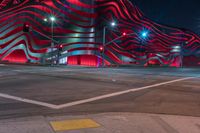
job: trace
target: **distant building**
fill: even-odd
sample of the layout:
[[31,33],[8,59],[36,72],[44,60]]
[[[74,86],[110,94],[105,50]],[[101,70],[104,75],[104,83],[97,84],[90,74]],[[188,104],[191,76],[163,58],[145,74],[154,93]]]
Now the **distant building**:
[[[188,66],[196,66],[200,64],[200,37],[190,31],[173,27],[157,24],[145,17],[138,7],[135,6],[127,0],[63,0],[2,0],[0,3],[0,60],[4,62],[31,63],[45,64],[56,63],[74,65],[84,65],[91,66],[110,65],[131,64],[149,66],[147,65],[168,66],[172,66],[179,67],[183,65]],[[102,50],[99,48],[103,46],[103,32],[106,26],[105,35],[105,45]],[[27,24],[29,32],[23,32],[24,24]],[[53,15],[55,20],[52,22],[49,18]],[[110,24],[113,22],[117,23],[114,27]]]

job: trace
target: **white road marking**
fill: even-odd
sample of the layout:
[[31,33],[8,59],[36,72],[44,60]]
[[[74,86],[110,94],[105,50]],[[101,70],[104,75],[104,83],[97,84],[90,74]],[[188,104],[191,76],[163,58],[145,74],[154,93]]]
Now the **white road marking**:
[[1,97],[14,100],[23,102],[32,104],[41,106],[46,107],[53,109],[60,109],[73,106],[82,104],[91,102],[103,99],[112,97],[117,96],[124,94],[130,93],[131,92],[135,92],[151,88],[172,83],[186,80],[197,78],[198,77],[185,77],[187,78],[183,78],[170,81],[160,83],[156,84],[143,87],[135,88],[123,91],[120,91],[112,93],[99,96],[98,96],[91,98],[75,101],[64,104],[58,105],[48,103],[39,101],[33,100],[28,99],[19,97],[6,94],[2,93],[0,93],[0,97]]
[[17,72],[21,72],[23,70],[11,70]]
[[160,83],[156,84],[143,87],[135,88],[123,91],[121,91],[113,93],[108,94],[95,97],[87,99],[76,101],[64,104],[58,105],[57,108],[60,109],[73,106],[78,105],[85,103],[87,103],[103,99],[112,97],[117,96],[124,94],[131,93],[129,92],[134,92],[144,90],[149,88],[156,87],[163,85],[164,85],[172,83],[186,80],[195,78],[197,77],[186,77],[188,78],[183,78],[170,81]]
[[71,72],[75,70],[65,69],[59,69],[57,70],[53,70],[56,72]]
[[55,109],[57,109],[57,105],[47,103],[33,100],[28,99],[19,97],[6,94],[2,93],[0,93],[0,97],[1,97],[14,100],[23,102],[32,104],[37,105],[38,105],[50,108]]

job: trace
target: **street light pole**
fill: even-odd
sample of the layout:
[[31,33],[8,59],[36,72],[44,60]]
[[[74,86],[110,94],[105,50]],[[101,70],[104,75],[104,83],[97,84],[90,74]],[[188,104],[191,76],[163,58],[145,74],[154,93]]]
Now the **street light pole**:
[[51,57],[52,55],[51,60],[51,66],[55,65],[54,64],[54,60],[53,57],[54,53],[53,55],[54,41],[53,42],[54,38],[54,24],[55,18],[53,16],[50,18],[51,22],[51,53],[52,53]]
[[53,66],[54,63],[53,58],[53,51],[54,45],[53,38],[53,34],[54,30],[53,29],[54,25],[52,20],[51,23],[51,34],[52,32],[51,37],[51,53],[52,51],[51,60],[51,65]]
[[[106,43],[106,30],[107,26],[104,26],[103,29],[103,49],[101,57],[102,55],[102,67],[106,66],[105,65],[105,57]],[[117,26],[116,25],[115,21],[114,23],[113,21],[110,25],[113,27]]]
[[104,59],[105,49],[106,37],[105,38],[106,30],[106,26],[104,26],[103,31],[103,45],[102,58],[102,67],[104,67]]
[[[48,19],[49,18],[44,18],[44,21],[47,22],[51,21],[51,56],[50,54],[51,58],[51,66],[53,66],[54,62],[53,56],[54,54],[53,55],[54,41],[55,41],[54,38],[54,21],[57,19],[53,16],[52,16]],[[49,37],[48,36],[48,38],[49,38]]]
[[182,58],[183,60],[182,53],[183,42],[181,42],[180,47],[180,54],[179,52],[180,56],[180,68],[182,68],[183,64]]

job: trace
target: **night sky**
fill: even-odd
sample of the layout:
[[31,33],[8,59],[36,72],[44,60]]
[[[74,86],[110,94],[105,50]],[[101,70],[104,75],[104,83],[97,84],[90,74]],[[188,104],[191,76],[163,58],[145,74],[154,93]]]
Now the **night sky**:
[[200,0],[129,0],[131,1],[140,8],[140,9],[147,17],[156,22],[173,26],[178,27],[189,29],[200,35]]

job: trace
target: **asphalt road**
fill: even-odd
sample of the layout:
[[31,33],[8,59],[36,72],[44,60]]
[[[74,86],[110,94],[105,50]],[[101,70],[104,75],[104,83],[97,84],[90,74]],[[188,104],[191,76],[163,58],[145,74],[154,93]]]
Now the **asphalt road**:
[[[190,116],[200,116],[200,79],[198,78],[200,75],[200,69],[196,68],[141,68],[137,67],[115,68],[98,68],[76,67],[52,67],[34,66],[12,65],[0,65],[0,119],[30,116],[38,116],[71,115],[92,114],[108,112],[128,112],[145,113],[166,114]],[[127,90],[131,90],[130,92],[122,93]],[[122,94],[116,95],[116,92],[119,92]],[[172,83],[168,83],[168,81],[173,81]],[[178,79],[182,79],[179,81],[175,81]],[[99,96],[103,96],[99,100]],[[193,77],[191,79],[187,77]],[[138,91],[134,91],[135,88]],[[58,107],[56,109],[52,107]]]

